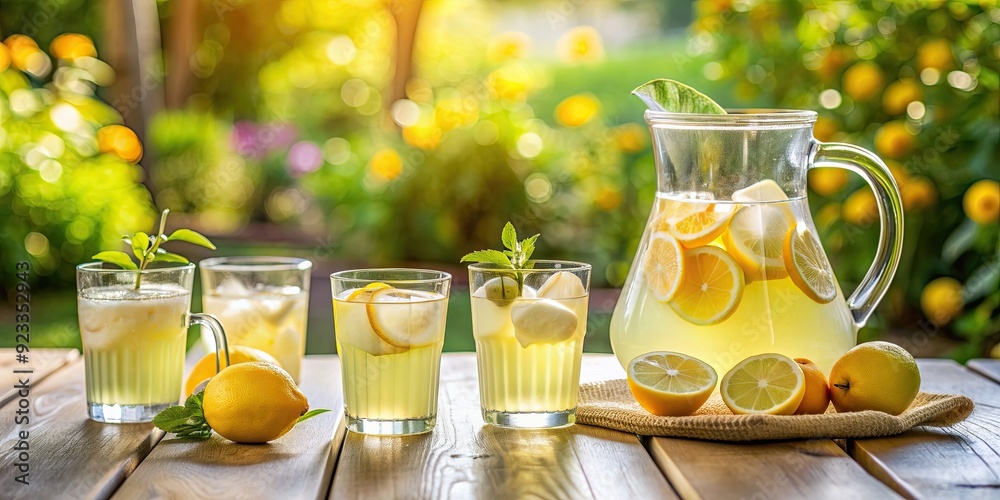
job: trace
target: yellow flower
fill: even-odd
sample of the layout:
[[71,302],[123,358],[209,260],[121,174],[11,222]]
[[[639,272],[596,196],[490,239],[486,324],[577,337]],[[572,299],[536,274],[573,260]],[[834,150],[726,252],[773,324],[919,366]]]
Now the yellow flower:
[[823,196],[830,196],[839,192],[843,189],[848,180],[847,170],[837,168],[820,168],[810,170],[808,177],[809,185],[814,192]]
[[562,35],[558,41],[558,52],[563,59],[569,62],[593,62],[603,60],[604,52],[603,43],[599,32],[591,26],[579,26],[572,28]]
[[531,40],[529,36],[520,32],[506,32],[497,36],[490,42],[488,50],[489,59],[494,62],[504,62],[513,59],[520,59],[525,57],[531,45]]
[[899,158],[909,153],[915,145],[915,136],[907,130],[905,124],[901,121],[893,121],[883,125],[876,131],[875,138],[875,146],[877,151],[882,155],[889,158]]
[[823,116],[819,116],[814,125],[813,135],[817,140],[826,142],[832,140],[834,135],[840,130],[836,121],[830,118]]
[[440,143],[442,135],[442,130],[432,121],[422,120],[416,124],[403,128],[402,133],[403,139],[409,144],[420,149],[429,150],[436,148]]
[[645,147],[648,133],[646,128],[636,123],[627,123],[615,128],[615,142],[619,149],[625,152],[633,153],[642,151]]
[[519,101],[525,100],[528,94],[531,76],[528,70],[524,67],[515,63],[514,65],[507,65],[491,72],[487,79],[488,88],[499,98],[504,100]]
[[952,66],[954,59],[950,42],[945,39],[939,38],[937,39],[932,39],[922,44],[917,51],[917,60],[919,69],[933,68],[939,70],[947,69]]
[[888,86],[883,96],[883,110],[890,115],[897,115],[903,113],[911,102],[920,100],[924,95],[919,84],[915,79],[906,78],[895,82]]
[[612,211],[618,208],[624,199],[620,190],[608,187],[601,187],[596,196],[595,203],[602,211]]
[[851,66],[845,73],[843,79],[843,88],[845,93],[850,97],[858,101],[867,101],[876,97],[883,87],[884,79],[882,71],[875,63],[868,61],[862,61]]
[[963,198],[963,207],[967,216],[978,224],[983,225],[996,223],[1000,217],[1000,183],[994,180],[985,179],[976,182],[967,190]]
[[916,210],[928,207],[933,206],[937,200],[937,191],[935,186],[929,179],[922,177],[917,177],[907,181],[899,186],[901,193],[903,206],[905,210]]
[[863,187],[850,195],[844,202],[842,206],[842,211],[844,219],[849,223],[859,226],[865,226],[878,220],[878,213],[876,201],[873,192],[867,187]]
[[921,307],[927,318],[938,325],[946,325],[960,313],[963,307],[962,286],[957,280],[949,277],[941,277],[932,281],[925,286],[921,294],[920,301]]
[[84,35],[73,33],[67,33],[58,36],[50,43],[50,53],[58,59],[71,60],[81,57],[97,57],[96,49],[91,39]]
[[101,153],[108,153],[116,155],[126,162],[135,163],[141,159],[143,152],[142,146],[136,134],[130,129],[122,125],[107,125],[98,130],[97,135],[98,146]]
[[568,98],[559,103],[555,110],[555,117],[558,122],[569,127],[578,127],[588,122],[596,116],[600,109],[600,102],[594,95],[587,93],[574,95]]
[[369,167],[372,173],[377,177],[382,180],[388,181],[394,179],[400,175],[402,171],[402,161],[398,153],[393,148],[385,148],[376,152],[371,158],[369,162]]

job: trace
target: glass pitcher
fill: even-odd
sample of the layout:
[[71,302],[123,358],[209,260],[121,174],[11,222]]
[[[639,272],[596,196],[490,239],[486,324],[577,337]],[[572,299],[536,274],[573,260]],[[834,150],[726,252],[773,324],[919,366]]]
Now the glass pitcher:
[[[681,352],[709,362],[721,377],[739,361],[765,351],[813,360],[828,374],[836,360],[856,344],[856,335],[887,290],[900,259],[903,217],[898,188],[885,165],[871,152],[849,144],[820,143],[811,136],[816,112],[775,110],[736,110],[724,115],[669,113],[649,110],[644,114],[653,138],[658,182],[657,196],[630,271],[612,317],[610,331],[613,350],[623,366],[640,354],[661,350]],[[846,302],[817,236],[806,198],[807,170],[819,167],[845,168],[861,175],[875,191],[881,231],[874,264]]]

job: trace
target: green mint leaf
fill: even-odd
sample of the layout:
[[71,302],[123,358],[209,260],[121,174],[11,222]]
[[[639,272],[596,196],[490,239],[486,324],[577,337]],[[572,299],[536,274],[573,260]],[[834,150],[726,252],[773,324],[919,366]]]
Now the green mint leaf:
[[328,409],[315,409],[309,411],[301,416],[296,420],[296,424],[300,423],[308,419],[323,413],[332,411]]
[[156,415],[153,420],[153,424],[157,427],[166,432],[176,432],[191,424],[189,421],[192,416],[192,410],[184,406],[172,406],[163,410]]
[[502,231],[502,242],[505,247],[511,251],[515,251],[517,247],[517,236],[516,231],[512,223],[508,221],[504,227]]
[[637,96],[652,110],[676,113],[711,114],[726,114],[725,110],[713,100],[691,87],[676,81],[665,79],[657,79],[648,82],[633,90],[632,94]]
[[468,262],[494,264],[506,268],[513,268],[510,258],[502,252],[495,250],[481,250],[479,251],[472,252],[462,257],[461,262]]
[[525,263],[529,260],[535,248],[535,243],[540,235],[537,234],[528,238],[527,238],[521,242],[522,263]]
[[160,262],[169,262],[186,264],[190,262],[188,259],[180,255],[169,252],[162,249],[158,249],[154,255],[153,260]]
[[129,255],[123,252],[117,251],[104,251],[92,256],[93,259],[116,265],[126,270],[138,270],[138,266],[134,263]]
[[194,244],[214,250],[217,248],[208,238],[197,232],[189,229],[178,229],[165,238],[169,241],[183,241]]
[[182,426],[176,429],[174,433],[178,438],[187,439],[203,440],[208,439],[211,435],[212,429],[203,419],[196,423]]
[[150,244],[149,236],[145,233],[140,231],[135,234],[130,240],[130,244],[134,254],[141,262],[146,256],[146,252]]
[[199,412],[203,412],[202,407],[204,395],[204,390],[193,394],[188,397],[185,402],[185,407],[189,409],[198,411]]

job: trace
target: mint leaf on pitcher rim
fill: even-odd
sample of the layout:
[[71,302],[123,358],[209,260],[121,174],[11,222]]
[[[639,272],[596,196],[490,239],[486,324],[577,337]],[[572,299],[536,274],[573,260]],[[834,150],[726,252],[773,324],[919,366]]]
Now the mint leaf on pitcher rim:
[[636,88],[631,92],[644,102],[650,110],[675,113],[706,114],[727,114],[725,110],[712,99],[693,88],[677,81],[666,79],[654,79]]

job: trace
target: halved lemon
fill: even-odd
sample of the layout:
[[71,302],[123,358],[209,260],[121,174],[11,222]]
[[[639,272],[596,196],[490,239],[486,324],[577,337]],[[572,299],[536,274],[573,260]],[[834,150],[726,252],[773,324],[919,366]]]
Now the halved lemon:
[[390,285],[379,282],[372,282],[364,287],[356,289],[348,296],[346,300],[352,302],[368,302],[374,292],[378,290],[392,288]]
[[705,210],[697,211],[690,214],[674,217],[669,220],[669,232],[688,249],[708,244],[721,235],[726,228],[727,224],[734,213],[734,206],[726,204],[712,204]]
[[745,284],[743,272],[737,262],[722,249],[712,246],[704,246],[684,251],[684,272],[677,290],[669,304],[677,314],[687,321],[697,325],[707,326],[722,322],[734,313],[741,301]]
[[642,270],[646,284],[654,298],[661,302],[666,302],[672,299],[680,285],[684,270],[683,261],[683,249],[678,241],[666,232],[655,232],[651,235],[649,244],[643,258]]
[[681,353],[661,351],[642,354],[631,361],[627,367],[627,380],[629,388],[639,404],[650,413],[661,416],[681,416],[694,414],[707,400],[718,382],[717,374],[711,366],[696,358]]
[[428,292],[390,288],[382,288],[373,291],[370,300],[366,305],[367,314],[373,330],[383,341],[397,348],[414,348],[434,343],[444,330],[444,313],[439,309],[445,306],[441,296]]
[[788,197],[781,187],[773,179],[765,179],[745,188],[735,191],[732,196],[732,200],[743,203],[750,203],[788,200]]
[[783,355],[774,353],[767,353],[749,357],[733,367],[723,378],[720,387],[720,393],[725,404],[736,414],[757,414],[790,415],[796,411],[804,395],[805,385],[803,372],[795,361]]
[[758,280],[765,277],[769,279],[780,279],[787,276],[783,258],[783,242],[794,220],[788,217],[787,211],[775,206],[767,205],[753,205],[739,209],[729,222],[728,229],[723,235],[723,242],[726,248],[739,263],[745,272],[747,280]]
[[833,300],[837,294],[835,279],[820,242],[807,228],[792,227],[786,236],[783,249],[785,266],[790,278],[805,294],[818,303],[824,304]]

